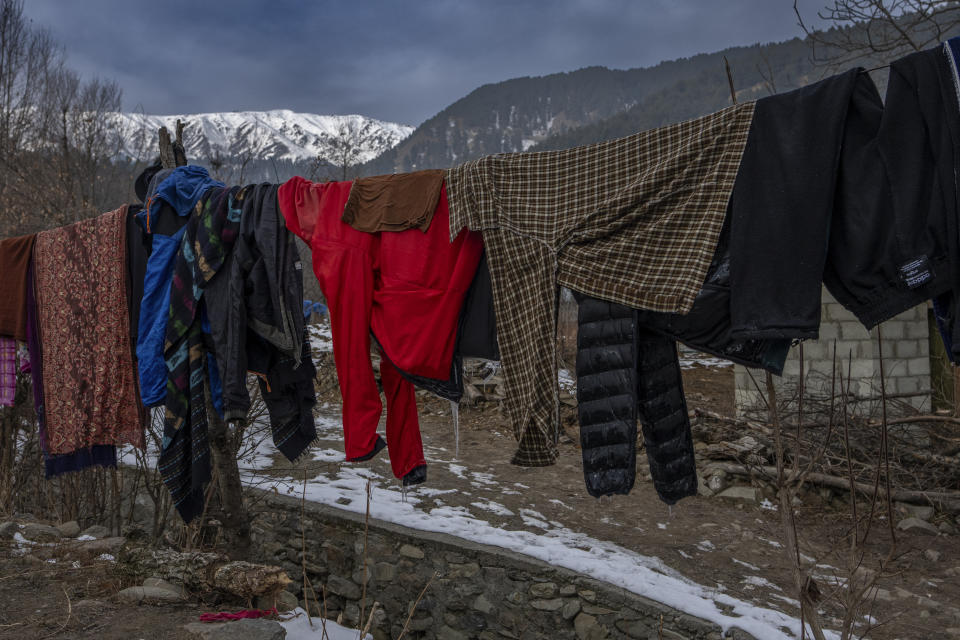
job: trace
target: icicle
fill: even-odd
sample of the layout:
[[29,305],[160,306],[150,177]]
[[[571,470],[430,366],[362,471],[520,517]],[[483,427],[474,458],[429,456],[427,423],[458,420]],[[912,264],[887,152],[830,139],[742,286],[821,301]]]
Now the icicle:
[[668,517],[672,519],[672,505],[668,505]]
[[459,404],[451,400],[450,403],[453,422],[455,441],[455,458],[459,458]]

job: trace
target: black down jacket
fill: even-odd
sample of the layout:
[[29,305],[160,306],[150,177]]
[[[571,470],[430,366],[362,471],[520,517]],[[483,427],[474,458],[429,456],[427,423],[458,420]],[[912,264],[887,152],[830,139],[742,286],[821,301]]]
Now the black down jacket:
[[693,446],[675,343],[670,339],[639,326],[636,311],[624,306],[575,293],[579,304],[577,369],[578,383],[578,407],[585,479],[588,492],[595,497],[629,493],[635,481],[637,420],[641,421],[651,474],[659,497],[668,504],[673,504],[682,498],[696,493],[697,483]]

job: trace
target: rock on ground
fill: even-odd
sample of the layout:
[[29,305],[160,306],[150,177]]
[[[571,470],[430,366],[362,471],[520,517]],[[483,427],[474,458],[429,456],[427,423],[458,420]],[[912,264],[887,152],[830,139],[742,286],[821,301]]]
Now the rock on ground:
[[186,599],[182,594],[165,588],[152,586],[143,586],[139,587],[130,587],[118,592],[117,597],[124,601],[139,605],[142,604],[161,604],[180,603],[185,601]]
[[915,533],[926,534],[935,536],[939,534],[937,527],[919,518],[911,517],[900,521],[897,525],[897,529],[908,531]]
[[62,538],[62,534],[57,528],[47,525],[36,523],[30,523],[23,526],[21,533],[25,539],[37,542],[54,542],[58,541]]
[[184,627],[190,636],[199,640],[286,640],[286,631],[278,622],[261,619],[246,619],[219,624],[201,623],[190,623]]
[[96,538],[104,538],[109,536],[111,532],[107,527],[100,525],[93,525],[84,530],[79,534],[82,536],[90,536]]

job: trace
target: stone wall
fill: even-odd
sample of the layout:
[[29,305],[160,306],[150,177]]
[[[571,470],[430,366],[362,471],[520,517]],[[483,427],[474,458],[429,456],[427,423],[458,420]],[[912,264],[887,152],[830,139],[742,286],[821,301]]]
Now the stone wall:
[[[468,639],[497,640],[505,638],[530,640],[626,638],[657,639],[662,616],[662,638],[669,640],[719,640],[722,634],[717,626],[613,586],[504,549],[473,543],[448,535],[423,532],[372,519],[368,522],[366,611],[375,599],[385,607],[375,618],[372,630],[375,640],[385,640],[398,637],[410,611],[414,612],[405,638],[418,639],[464,640]],[[283,565],[295,582],[287,587],[303,604],[301,559],[305,559],[308,576],[318,594],[325,585],[328,616],[333,620],[342,612],[345,625],[358,626],[364,574],[364,516],[319,504],[306,502],[301,523],[301,502],[294,498],[251,489],[254,514],[252,536],[260,561]],[[753,637],[734,629],[725,637],[744,640]],[[301,552],[301,525],[306,527],[306,553]],[[432,577],[432,582],[414,610],[414,602]]]
[[[838,362],[846,376],[848,359],[852,393],[863,398],[880,396],[880,361],[877,329],[867,332],[860,322],[824,289],[819,339],[803,342],[805,388],[809,393],[829,397],[835,343]],[[930,339],[928,325],[928,310],[924,303],[881,324],[880,329],[883,339],[883,361],[887,395],[913,394],[931,390]],[[736,406],[739,415],[753,416],[766,412],[754,381],[765,391],[764,373],[757,369],[748,373],[746,368],[738,365],[735,369]],[[793,346],[786,361],[782,378],[777,381],[778,393],[795,394],[799,382],[800,364],[800,348]],[[927,394],[899,398],[918,409],[930,410],[932,398]]]

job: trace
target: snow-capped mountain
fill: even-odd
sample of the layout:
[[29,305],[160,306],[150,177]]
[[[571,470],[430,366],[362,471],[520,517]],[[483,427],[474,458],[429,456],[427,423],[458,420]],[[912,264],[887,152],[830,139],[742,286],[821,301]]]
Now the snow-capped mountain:
[[163,125],[173,134],[177,118],[185,122],[184,141],[188,159],[259,160],[269,159],[298,161],[313,160],[319,155],[333,164],[343,164],[344,153],[350,153],[349,165],[365,162],[398,144],[412,132],[413,127],[373,119],[358,115],[321,115],[295,112],[288,110],[271,110],[172,115],[121,114],[120,127],[124,140],[122,153],[132,158],[147,159],[156,154],[156,131]]

